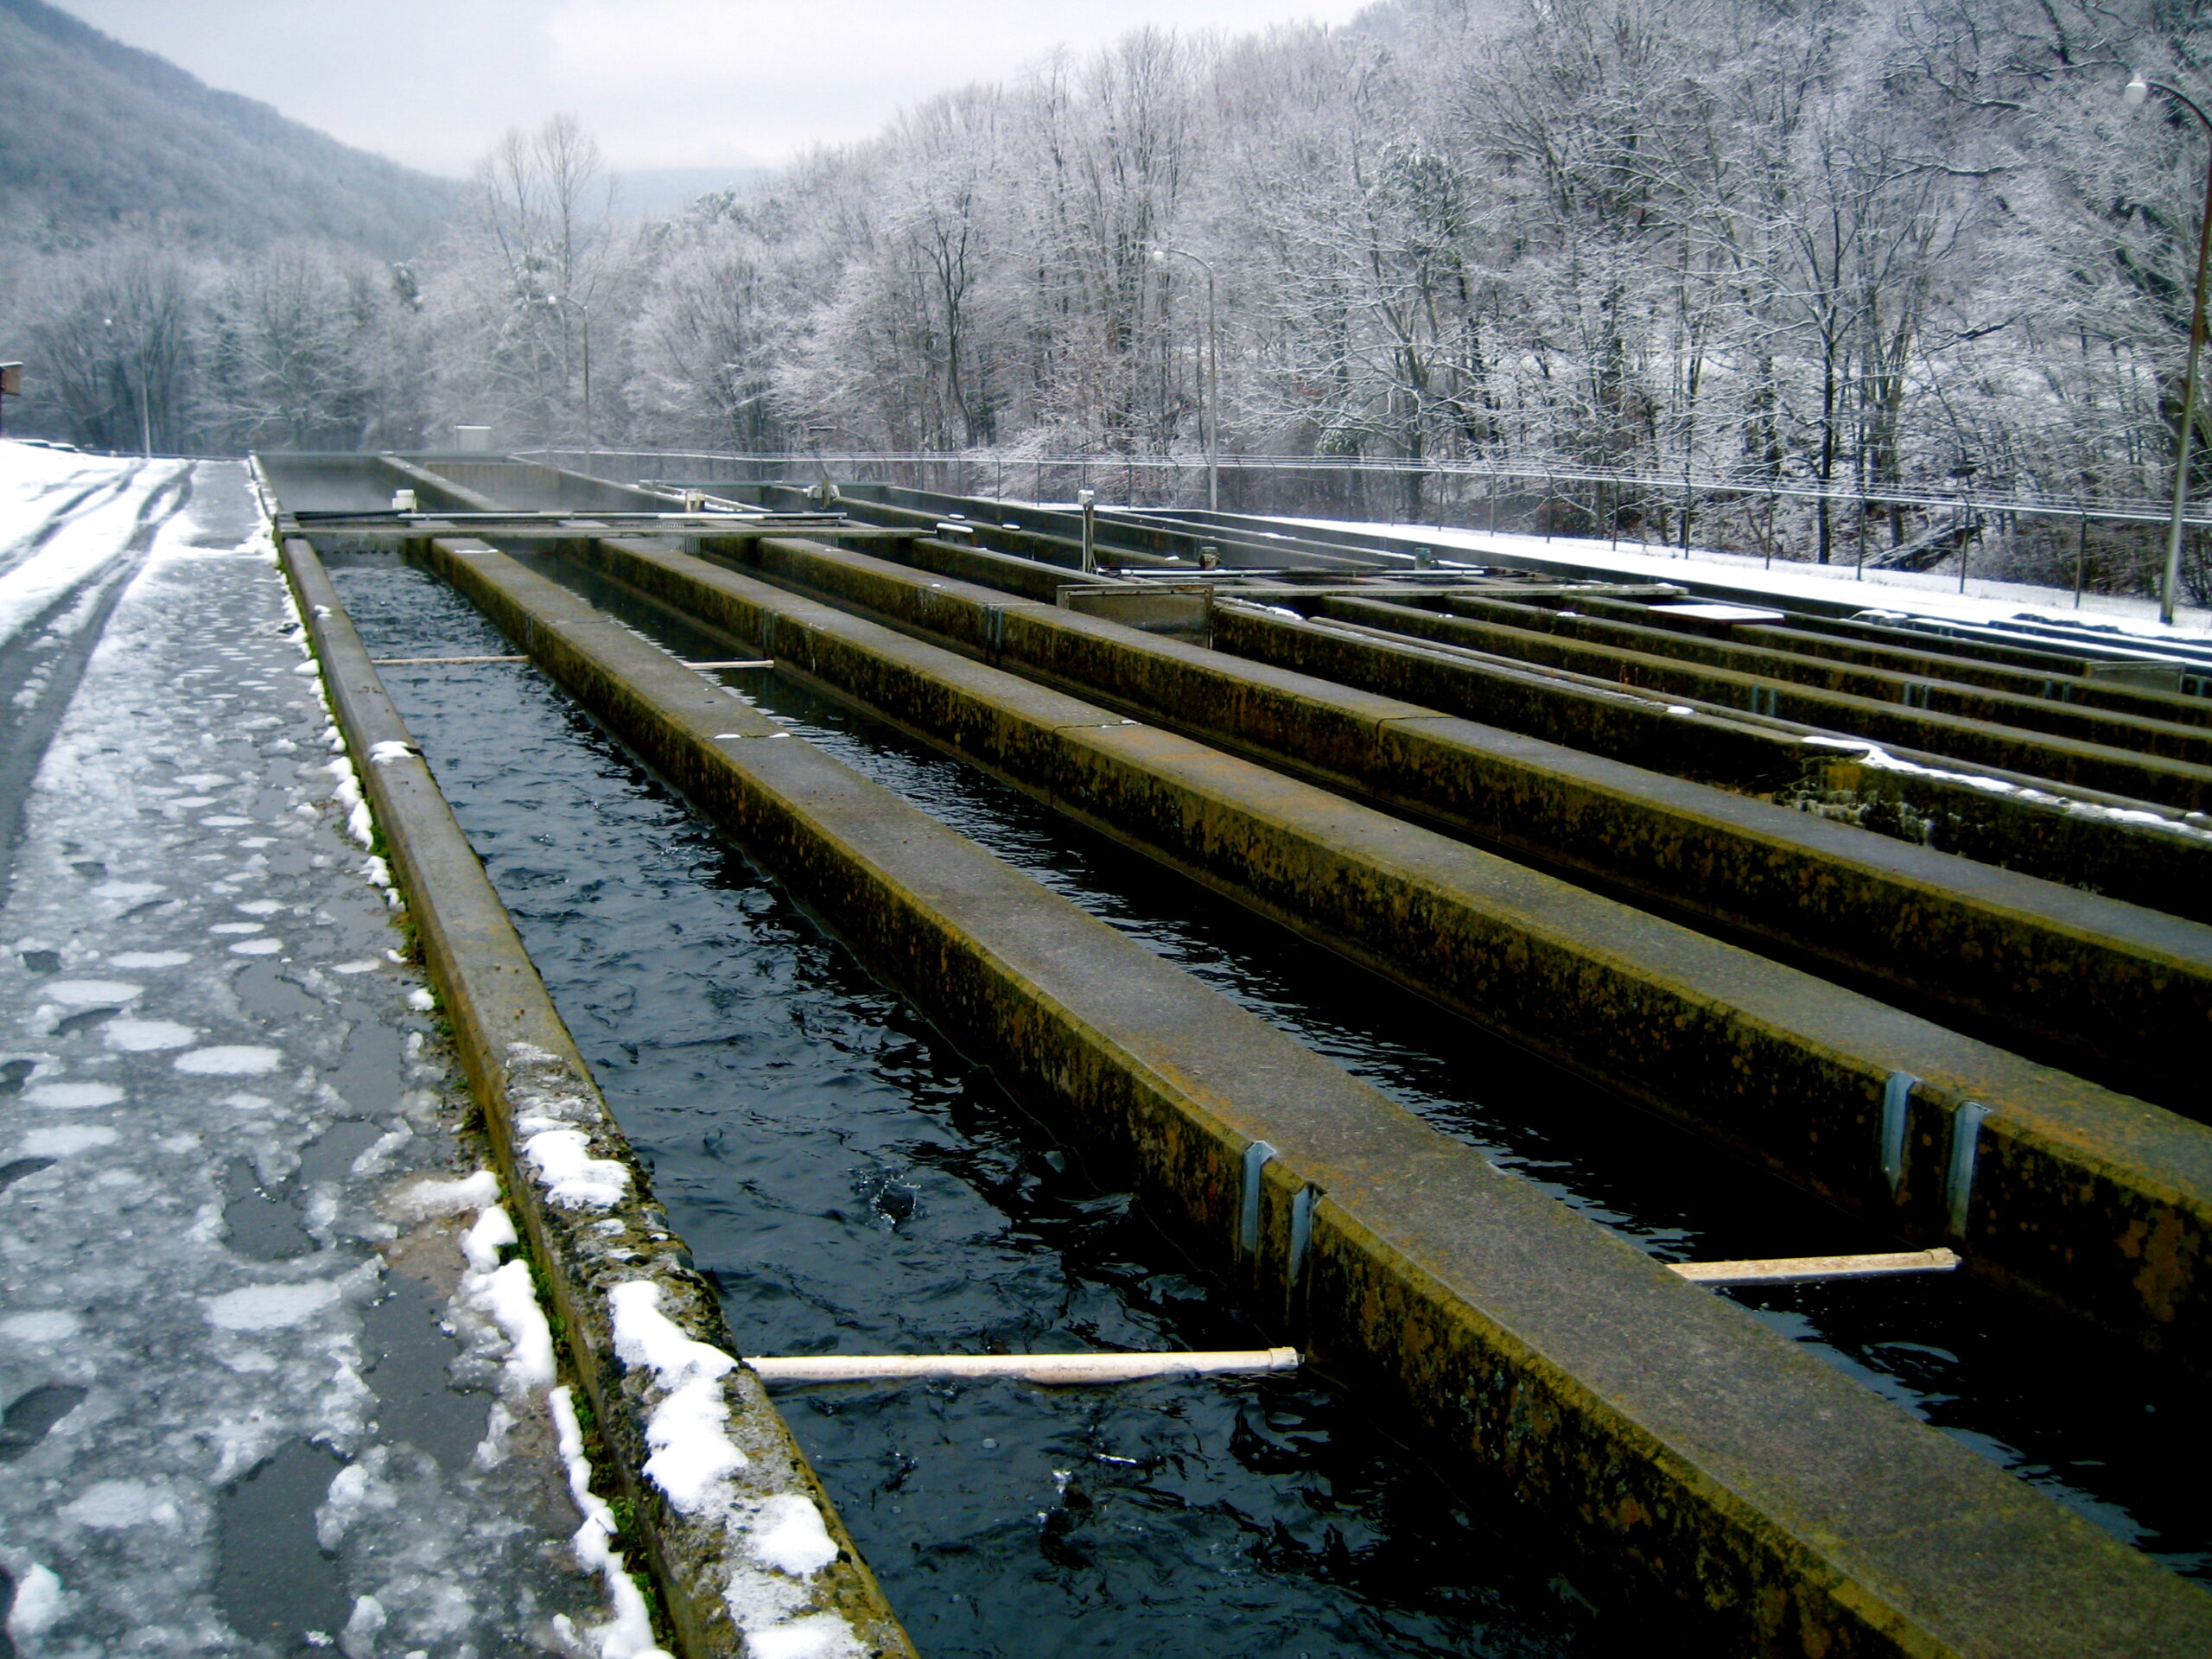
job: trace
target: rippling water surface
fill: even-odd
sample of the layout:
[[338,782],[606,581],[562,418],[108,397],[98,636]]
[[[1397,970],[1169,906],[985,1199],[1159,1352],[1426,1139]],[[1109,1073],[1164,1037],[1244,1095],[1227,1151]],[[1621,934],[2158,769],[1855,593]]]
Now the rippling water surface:
[[[1262,1341],[1035,1123],[526,667],[386,671],[393,689],[616,1109],[702,1264],[718,1271],[739,1342],[758,1352],[1258,1345]],[[1055,1393],[1016,1385],[791,1393],[784,1405],[895,1604],[930,1655],[1120,1652],[1141,1644],[1206,1655],[1613,1651],[1615,1644],[1547,1566],[1523,1559],[1327,1390],[1272,1380]],[[721,676],[763,710],[1583,1211],[1671,1260],[1888,1249],[1887,1241],[1538,1063],[885,727],[766,672]],[[1775,1288],[1738,1297],[1770,1324],[2179,1569],[2207,1574],[2212,1522],[2188,1494],[2212,1468],[2212,1446],[2189,1394],[2100,1344],[2063,1339],[1960,1279]],[[414,570],[365,564],[336,573],[364,636],[379,656],[498,651],[500,639],[452,594]],[[721,658],[728,647],[625,606],[628,619],[680,653]],[[541,565],[604,603],[617,598],[575,570]]]
[[[655,1166],[656,1188],[702,1265],[719,1277],[734,1334],[750,1351],[958,1351],[1265,1345],[1162,1242],[918,1016],[525,667],[385,671],[392,688],[627,1132]],[[1459,1503],[1339,1395],[1294,1378],[1165,1382],[1107,1389],[1046,1390],[1018,1383],[782,1390],[785,1411],[901,1617],[930,1659],[966,1656],[1566,1655],[1611,1650],[1574,1592]],[[460,654],[502,649],[460,601],[414,571],[362,565],[334,573],[375,655]]]

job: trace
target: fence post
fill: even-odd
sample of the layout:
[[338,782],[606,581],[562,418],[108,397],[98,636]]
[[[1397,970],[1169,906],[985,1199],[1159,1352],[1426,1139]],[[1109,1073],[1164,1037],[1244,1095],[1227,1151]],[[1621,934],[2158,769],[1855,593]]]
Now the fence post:
[[2080,516],[2075,575],[2073,606],[2076,609],[2081,609],[2083,589],[2088,526],[2088,518],[2085,510]]

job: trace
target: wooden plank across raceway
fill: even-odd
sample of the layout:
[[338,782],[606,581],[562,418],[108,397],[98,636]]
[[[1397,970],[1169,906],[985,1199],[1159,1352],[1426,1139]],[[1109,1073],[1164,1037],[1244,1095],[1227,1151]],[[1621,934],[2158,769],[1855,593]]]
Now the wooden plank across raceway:
[[1657,1611],[1699,1651],[1910,1656],[2198,1655],[2212,1648],[2212,1599],[1513,1175],[1502,1172],[1335,1066],[815,748],[554,583],[479,544],[442,540],[426,556],[588,710],[780,878],[1032,1108],[1130,1174],[1148,1212],[1248,1292],[1257,1311],[1440,1459],[1537,1512],[1592,1577],[1624,1601]]

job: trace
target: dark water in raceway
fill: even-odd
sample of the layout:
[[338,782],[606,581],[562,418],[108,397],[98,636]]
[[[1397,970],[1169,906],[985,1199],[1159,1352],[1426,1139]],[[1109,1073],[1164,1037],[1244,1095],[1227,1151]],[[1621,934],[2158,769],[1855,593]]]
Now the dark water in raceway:
[[[1077,1160],[527,665],[387,668],[385,676],[680,1230],[720,1281],[736,1341],[749,1352],[903,1352],[1253,1347],[1266,1342],[1115,1192],[1093,1186]],[[783,1407],[906,1625],[926,1656],[1581,1654],[1619,1651],[1621,1636],[1544,1561],[1510,1541],[1512,1516],[1469,1510],[1338,1393],[1297,1378],[1189,1380],[1070,1391],[1001,1383],[779,1390]],[[1887,1241],[1559,1073],[891,729],[765,671],[721,675],[766,713],[1555,1195],[1671,1261],[1882,1249]],[[1921,1279],[1774,1289],[1738,1297],[1766,1321],[2179,1569],[2208,1577],[2212,1525],[2195,1500],[2212,1456],[2189,1392],[2097,1344],[2021,1317],[1962,1280]],[[463,601],[418,570],[369,561],[333,570],[372,655],[483,654],[511,648]],[[573,569],[541,565],[687,657],[733,653],[625,604]]]

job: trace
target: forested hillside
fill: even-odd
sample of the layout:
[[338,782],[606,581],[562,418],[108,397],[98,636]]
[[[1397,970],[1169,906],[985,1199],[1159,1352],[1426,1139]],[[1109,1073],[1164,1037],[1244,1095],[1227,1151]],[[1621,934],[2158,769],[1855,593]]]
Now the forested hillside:
[[[2170,100],[2131,108],[2119,95],[2133,67],[2201,90],[2209,26],[2196,10],[2118,0],[1402,0],[1344,31],[1296,28],[1226,41],[1141,33],[1086,60],[1053,60],[1014,84],[958,89],[907,112],[874,143],[815,157],[749,199],[706,202],[640,241],[603,236],[533,255],[485,227],[525,225],[525,189],[481,194],[459,259],[426,276],[446,405],[493,420],[509,442],[577,442],[582,428],[573,308],[530,307],[530,270],[560,264],[593,306],[597,442],[726,448],[849,446],[996,454],[1196,454],[1203,439],[1206,281],[1193,253],[1217,276],[1224,448],[1232,452],[1613,467],[1682,482],[1645,505],[1638,533],[1673,534],[1699,480],[1734,481],[1702,496],[1705,533],[1810,557],[1916,534],[1925,518],[1855,514],[1851,498],[1888,486],[2153,501],[2168,488],[2206,137]],[[1824,487],[1838,499],[1754,524],[1764,482]],[[2089,563],[2125,586],[2143,549],[2098,532]]]
[[257,250],[280,238],[315,238],[397,258],[419,253],[451,211],[459,187],[344,145],[255,101],[211,89],[162,58],[123,45],[40,0],[0,0],[0,223],[9,241],[68,244],[156,225],[192,242]]

